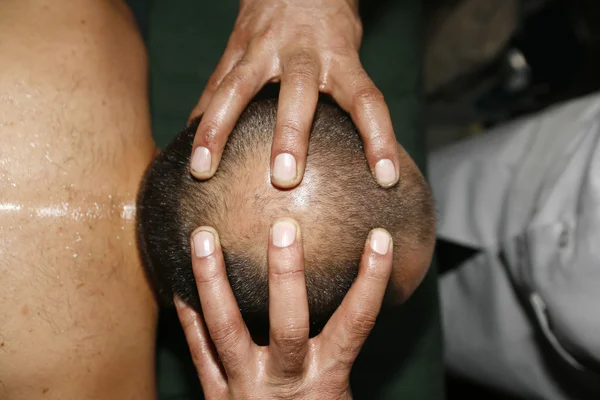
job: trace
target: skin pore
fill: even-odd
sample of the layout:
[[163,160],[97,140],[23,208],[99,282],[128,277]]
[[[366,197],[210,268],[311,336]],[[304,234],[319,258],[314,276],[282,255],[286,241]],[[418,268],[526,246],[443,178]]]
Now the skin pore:
[[54,1],[8,1],[0,5],[0,60],[0,204],[0,274],[3,280],[0,295],[0,399],[149,399],[154,397],[154,353],[156,306],[139,261],[134,235],[135,199],[138,183],[155,150],[150,134],[147,89],[146,56],[132,17],[122,3],[79,0],[60,3]]

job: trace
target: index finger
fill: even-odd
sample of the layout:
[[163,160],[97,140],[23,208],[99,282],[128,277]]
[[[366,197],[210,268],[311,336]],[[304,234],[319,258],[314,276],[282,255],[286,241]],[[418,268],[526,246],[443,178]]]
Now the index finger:
[[346,295],[340,306],[335,312],[319,336],[326,354],[325,359],[340,363],[345,368],[350,369],[365,341],[373,327],[379,313],[391,273],[393,260],[392,239],[390,235],[386,230],[378,228],[371,231],[365,246],[361,261],[357,278]]
[[246,49],[235,45],[233,37],[230,38],[225,51],[216,67],[214,72],[210,77],[203,91],[197,104],[192,111],[188,119],[188,123],[197,117],[203,114],[214,94],[223,80],[235,66],[243,56]]
[[201,119],[194,139],[190,169],[191,174],[199,179],[204,180],[211,178],[214,174],[220,161],[224,146],[231,132],[234,128],[240,116],[248,104],[264,85],[270,72],[264,65],[267,58],[266,50],[257,44],[251,44],[246,54],[222,80],[212,96]]
[[380,186],[387,188],[395,185],[399,178],[399,155],[390,114],[382,93],[375,85],[361,65],[357,56],[356,60],[340,63],[334,68],[331,77],[332,83],[330,91],[332,96],[343,109],[350,113],[352,119],[356,125],[363,140],[367,159],[372,172]]

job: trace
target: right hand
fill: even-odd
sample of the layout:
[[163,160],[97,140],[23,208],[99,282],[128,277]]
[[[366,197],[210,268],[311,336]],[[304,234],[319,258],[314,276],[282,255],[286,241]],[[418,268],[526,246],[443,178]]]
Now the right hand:
[[176,298],[176,306],[205,395],[208,400],[219,399],[303,399],[328,400],[351,399],[349,377],[352,366],[378,315],[392,269],[392,238],[384,229],[373,229],[365,246],[357,278],[341,304],[320,334],[309,340],[309,315],[305,279],[302,241],[299,225],[293,220],[286,218],[275,221],[271,231],[268,253],[270,344],[263,347],[254,344],[243,320],[227,278],[222,251],[216,231],[208,226],[197,229],[192,236],[192,253],[193,267],[204,317]]
[[203,115],[195,135],[190,172],[197,178],[203,180],[211,178],[216,171],[227,139],[245,108],[265,84],[280,81],[280,92],[270,161],[271,183],[280,188],[294,188],[301,182],[305,169],[311,128],[320,92],[330,94],[340,106],[350,114],[363,140],[367,161],[376,180],[384,188],[393,187],[398,181],[401,162],[389,110],[382,94],[363,67],[358,53],[362,38],[362,26],[359,15],[358,0],[241,0],[238,17],[224,53],[189,119]]

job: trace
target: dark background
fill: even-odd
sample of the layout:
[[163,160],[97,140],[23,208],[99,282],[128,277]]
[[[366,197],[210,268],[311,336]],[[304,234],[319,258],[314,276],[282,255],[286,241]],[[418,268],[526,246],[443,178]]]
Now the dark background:
[[[427,39],[425,55],[425,75],[428,148],[432,150],[468,136],[481,133],[485,129],[501,122],[546,108],[550,105],[596,91],[600,88],[600,1],[594,0],[424,0],[427,22]],[[511,64],[516,54],[521,65],[517,67]],[[452,50],[444,54],[444,49]]]

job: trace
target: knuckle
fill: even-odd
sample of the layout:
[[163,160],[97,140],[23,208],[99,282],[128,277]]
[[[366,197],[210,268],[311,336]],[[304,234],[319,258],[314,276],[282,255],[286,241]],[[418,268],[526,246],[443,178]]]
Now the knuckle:
[[[186,318],[180,318],[180,322],[183,330],[185,332],[191,331],[195,328],[196,324],[196,323],[193,319],[188,316],[184,317]],[[191,342],[190,344],[190,348],[192,346]]]
[[313,24],[307,23],[302,23],[294,27],[294,30],[295,36],[299,41],[304,42],[312,40],[314,40],[314,35],[315,29]]
[[352,42],[345,37],[340,36],[331,40],[329,44],[329,52],[338,59],[343,61],[345,63],[353,63],[360,62],[358,54],[357,49]]
[[356,54],[356,50],[351,47],[345,43],[337,45],[333,46],[332,46],[330,50],[333,56],[338,59],[349,60],[351,60]]
[[304,50],[300,50],[291,55],[288,62],[289,68],[288,76],[292,79],[300,81],[301,80],[315,80],[316,78],[317,63],[308,51]]
[[194,276],[197,286],[211,286],[216,285],[219,279],[220,279],[220,275],[215,271],[211,271],[207,268],[197,268]]
[[302,387],[304,364],[304,359],[296,354],[288,354],[284,354],[278,357],[274,365],[269,368],[267,373],[268,379],[272,385],[277,387],[277,391],[283,399],[299,398],[294,393]]
[[207,89],[213,92],[217,89],[221,82],[221,78],[216,74],[212,74],[214,75],[211,75],[207,83]]
[[202,354],[202,350],[201,346],[195,343],[190,343],[189,346],[191,358],[194,365],[200,365],[203,359]]
[[197,143],[210,147],[216,144],[216,139],[219,126],[218,122],[210,118],[205,118],[203,117],[201,121],[198,129],[198,133],[196,137]]
[[304,133],[301,127],[301,125],[298,121],[294,121],[290,119],[286,119],[286,120],[280,123],[278,131],[279,139],[283,139],[287,142],[288,141],[292,141],[298,137],[303,135]]
[[255,37],[253,41],[263,44],[272,40],[277,36],[277,33],[275,29],[271,27],[267,27],[258,33]]
[[285,383],[282,383],[279,376],[275,377],[272,377],[269,386],[276,388],[276,392],[271,394],[271,398],[274,400],[285,400],[292,399],[305,398],[300,388],[300,382],[295,380],[286,380]]
[[234,346],[239,340],[241,329],[242,328],[240,324],[237,320],[226,319],[213,325],[210,330],[210,335],[213,342],[219,351],[226,351],[234,347]]
[[219,347],[215,344],[220,361],[221,365],[224,367],[232,367],[234,368],[238,366],[241,361],[240,355],[231,347]]
[[252,65],[252,61],[247,57],[243,57],[237,62],[235,67],[242,71],[247,71]]
[[[372,156],[375,160],[388,159],[395,159],[390,153],[388,149],[392,149],[396,146],[395,137],[390,138],[390,134],[387,132],[376,130],[366,134],[365,137],[366,145],[368,148],[368,156]],[[381,262],[376,262],[376,267],[373,267],[378,271],[371,271],[372,267],[368,268],[366,274],[367,278],[376,277],[383,274],[382,269]]]
[[367,86],[359,89],[354,93],[353,100],[353,104],[357,107],[363,107],[367,106],[384,101],[384,96],[380,90],[373,86]]
[[286,73],[286,77],[293,85],[301,87],[310,83],[317,82],[318,78],[316,72],[316,68],[312,66],[302,65],[295,65]]
[[279,268],[274,268],[271,272],[269,278],[275,285],[293,283],[304,279],[304,271],[301,269]]
[[351,313],[346,317],[347,319],[346,329],[351,336],[352,337],[356,337],[362,339],[369,335],[375,324],[376,318],[370,313],[359,310],[355,310],[357,311]]
[[285,351],[285,349],[282,349],[283,353],[281,358],[282,359],[278,360],[277,369],[275,374],[280,377],[289,378],[299,378],[300,373],[303,369],[303,364],[304,358],[295,351]]
[[193,275],[197,285],[201,285],[205,287],[209,287],[218,286],[219,282],[223,277],[224,272],[222,270],[223,268],[213,264],[213,263],[202,260],[193,268]]
[[237,91],[246,85],[248,81],[248,77],[242,73],[242,70],[249,67],[245,63],[250,61],[240,61],[237,66],[235,70],[226,76],[223,81],[222,84],[227,90],[232,91]]
[[304,345],[307,340],[309,331],[308,327],[300,326],[294,322],[289,322],[288,324],[281,326],[283,327],[274,328],[271,334],[274,342],[279,349],[296,349]]
[[250,83],[254,81],[257,77],[253,62],[249,59],[244,57],[245,58],[240,59],[232,71],[223,79],[222,85],[229,91],[243,91]]

